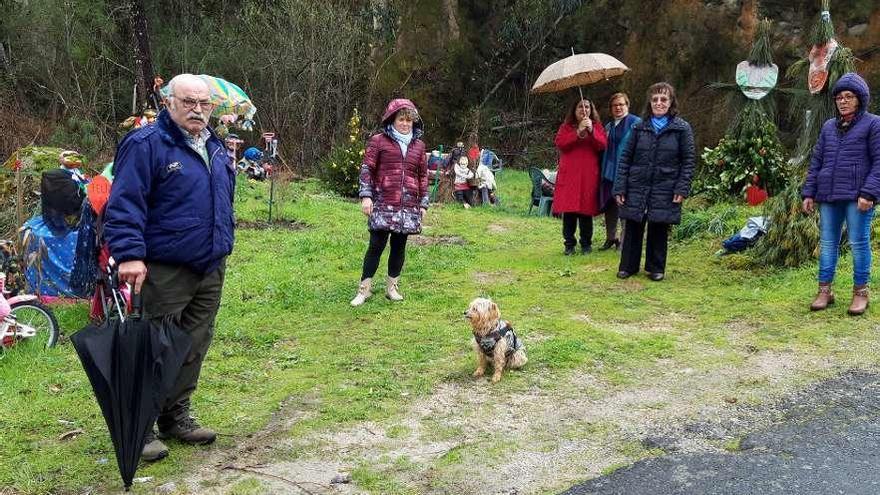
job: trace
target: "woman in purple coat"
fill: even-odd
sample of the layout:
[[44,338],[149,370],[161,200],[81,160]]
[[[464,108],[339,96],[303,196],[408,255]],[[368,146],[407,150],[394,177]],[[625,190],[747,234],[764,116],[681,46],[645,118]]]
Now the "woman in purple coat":
[[814,311],[825,309],[834,302],[832,284],[838,259],[842,227],[845,221],[852,251],[854,284],[852,301],[847,313],[853,315],[863,315],[868,305],[868,286],[871,264],[870,235],[875,203],[880,195],[880,117],[867,112],[870,101],[868,84],[856,73],[847,73],[839,79],[832,89],[838,116],[825,122],[814,150],[807,177],[802,190],[803,210],[810,214],[818,203],[820,217],[820,247],[817,295],[809,308]]
[[364,258],[362,275],[357,294],[351,302],[352,307],[362,305],[372,294],[372,278],[377,270],[381,255],[390,240],[386,297],[394,302],[404,299],[398,289],[398,281],[404,262],[407,236],[421,232],[421,222],[429,203],[427,169],[424,143],[421,139],[422,125],[417,109],[409,99],[395,99],[390,102],[382,118],[382,131],[370,137],[366,148],[359,178],[359,194],[362,212],[368,217],[369,245]]

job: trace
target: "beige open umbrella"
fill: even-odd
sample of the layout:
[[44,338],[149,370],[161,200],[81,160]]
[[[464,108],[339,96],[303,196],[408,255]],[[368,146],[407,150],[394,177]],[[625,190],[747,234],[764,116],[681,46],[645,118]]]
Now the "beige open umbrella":
[[556,92],[571,88],[589,85],[624,74],[629,68],[614,57],[606,54],[600,53],[574,54],[550,65],[541,73],[531,89],[531,93],[541,93]]

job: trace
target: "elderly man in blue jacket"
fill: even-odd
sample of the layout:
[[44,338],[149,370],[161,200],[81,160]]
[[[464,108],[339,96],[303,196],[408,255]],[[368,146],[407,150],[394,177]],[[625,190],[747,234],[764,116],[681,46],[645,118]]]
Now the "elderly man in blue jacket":
[[[233,249],[233,202],[235,171],[222,142],[207,125],[214,105],[208,85],[197,76],[182,73],[170,81],[167,109],[160,113],[155,123],[128,134],[119,145],[114,162],[115,178],[105,215],[104,233],[112,256],[118,265],[120,280],[132,283],[134,292],[143,294],[145,314],[151,318],[172,317],[192,338],[192,349],[157,420],[159,438],[175,438],[188,444],[207,444],[215,441],[216,433],[196,423],[190,412],[190,397],[196,387],[202,363],[212,339],[215,319],[220,303],[226,259]],[[144,460],[158,460],[168,455],[168,449],[151,431],[147,436],[142,456]]]

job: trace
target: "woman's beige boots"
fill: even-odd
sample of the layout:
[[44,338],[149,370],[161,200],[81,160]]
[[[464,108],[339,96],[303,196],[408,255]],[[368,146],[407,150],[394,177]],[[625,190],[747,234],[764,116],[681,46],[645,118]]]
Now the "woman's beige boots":
[[853,286],[853,296],[851,304],[848,310],[848,314],[855,316],[863,314],[867,309],[869,302],[869,297],[867,285]]
[[366,300],[372,296],[371,287],[372,289],[372,279],[370,278],[362,280],[358,288],[358,291],[356,295],[352,300],[350,304],[355,307],[362,305]]
[[405,298],[399,293],[398,288],[399,277],[392,277],[388,276],[387,279],[386,296],[389,300],[394,301],[401,301]]
[[834,303],[834,295],[831,287],[831,283],[823,283],[819,282],[818,292],[814,300],[810,306],[810,311],[816,311],[825,310],[830,305]]

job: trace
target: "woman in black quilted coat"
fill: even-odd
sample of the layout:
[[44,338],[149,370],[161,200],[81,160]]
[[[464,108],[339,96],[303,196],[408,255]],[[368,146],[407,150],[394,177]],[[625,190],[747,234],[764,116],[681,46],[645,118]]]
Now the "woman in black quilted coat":
[[639,272],[643,239],[647,230],[645,269],[652,281],[661,281],[665,276],[669,226],[680,222],[682,201],[689,195],[695,160],[694,138],[691,126],[679,116],[674,88],[669,83],[661,82],[650,86],[643,122],[633,127],[633,135],[622,154],[618,174],[614,183],[613,194],[620,208],[620,217],[626,221],[618,277],[622,279]]

